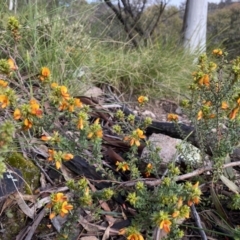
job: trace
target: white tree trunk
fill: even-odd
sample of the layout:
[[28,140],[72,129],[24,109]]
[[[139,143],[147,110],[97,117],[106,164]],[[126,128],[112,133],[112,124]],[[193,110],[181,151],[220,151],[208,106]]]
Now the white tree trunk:
[[14,3],[14,12],[16,15],[17,11],[17,2],[18,4],[17,0],[15,0]]
[[191,53],[195,53],[204,52],[206,49],[206,35],[207,21],[208,1],[206,0],[187,0],[183,26],[184,40],[183,44],[184,44],[185,49],[189,50]]
[[9,0],[9,10],[12,11],[13,9],[13,1],[15,0]]

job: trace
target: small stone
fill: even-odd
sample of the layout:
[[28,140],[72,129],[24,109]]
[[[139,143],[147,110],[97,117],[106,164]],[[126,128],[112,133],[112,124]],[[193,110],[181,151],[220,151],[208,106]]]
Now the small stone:
[[176,111],[175,112],[176,114],[181,115],[182,115],[182,111],[181,107],[177,107]]
[[89,97],[94,97],[96,98],[104,94],[103,93],[103,92],[100,88],[93,86],[87,90],[83,95]]
[[138,111],[136,109],[135,111],[134,109],[133,114],[137,116],[138,115]]
[[[161,149],[159,153],[159,156],[162,161],[160,165],[160,173],[162,173],[166,169],[166,165],[170,162],[175,161],[183,161],[187,164],[194,166],[200,165],[202,164],[202,160],[200,152],[200,150],[194,146],[180,139],[173,138],[163,134],[152,134],[149,138],[149,142],[152,144],[154,149],[159,148]],[[144,162],[149,162],[149,150],[146,148],[144,148],[141,158]]]
[[146,117],[150,117],[154,119],[156,118],[156,115],[152,112],[148,110],[145,110],[142,114],[142,116]]

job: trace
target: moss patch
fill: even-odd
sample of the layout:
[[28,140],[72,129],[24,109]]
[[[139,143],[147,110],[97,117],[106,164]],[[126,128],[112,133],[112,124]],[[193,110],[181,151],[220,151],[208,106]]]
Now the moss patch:
[[[31,160],[27,159],[26,159],[19,153],[13,153],[6,159],[6,163],[13,167],[17,168],[18,169],[22,172],[23,178],[27,185],[25,183],[25,189],[24,189],[27,194],[31,194],[32,191],[38,187],[39,187],[40,171],[34,164]],[[30,186],[30,190],[29,188]]]

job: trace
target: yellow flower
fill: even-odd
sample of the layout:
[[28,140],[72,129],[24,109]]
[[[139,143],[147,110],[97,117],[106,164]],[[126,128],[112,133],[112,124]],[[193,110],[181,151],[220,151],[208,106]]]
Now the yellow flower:
[[42,142],[43,141],[48,141],[52,139],[52,137],[51,136],[43,135],[41,137]]
[[43,81],[46,79],[48,79],[50,77],[51,73],[48,67],[42,67],[41,71],[41,75],[39,77],[40,80]]
[[212,53],[214,55],[218,56],[222,56],[223,55],[223,51],[220,49],[214,49]]
[[209,65],[209,70],[212,71],[216,69],[217,68],[217,64],[213,62],[210,62]]
[[79,112],[78,116],[77,125],[77,129],[81,129],[82,130],[87,124],[88,126],[88,114],[86,112],[82,111],[80,112]]
[[10,103],[8,96],[4,95],[0,95],[0,101],[2,110],[3,109],[7,107]]
[[30,120],[26,118],[23,123],[25,131],[26,130],[27,130],[31,128],[32,128],[33,124]]
[[95,120],[94,124],[90,127],[90,131],[87,136],[87,138],[92,139],[101,139],[103,136],[103,132],[101,127],[99,123],[99,118]]
[[80,99],[76,98],[74,98],[74,105],[75,107],[79,107],[79,108],[83,107],[83,104]]
[[116,164],[117,167],[118,165],[117,170],[117,171],[120,170],[120,169],[124,172],[128,170],[129,171],[130,170],[129,165],[125,162],[120,162],[118,161],[114,164]]
[[225,110],[229,108],[228,103],[225,101],[224,100],[221,104],[221,109]]
[[81,129],[81,131],[84,127],[84,119],[83,118],[79,118],[77,124],[77,129]]
[[51,212],[51,213],[49,216],[50,221],[52,219],[56,216],[56,213],[55,212]]
[[151,170],[152,172],[153,167],[151,163],[148,163],[146,169],[145,176],[148,177],[151,175]]
[[136,131],[137,134],[140,139],[144,139],[145,137],[142,130],[138,128]]
[[139,104],[143,105],[144,103],[148,102],[148,98],[145,96],[139,96],[138,99]]
[[52,202],[56,203],[59,202],[63,202],[67,200],[67,197],[62,193],[58,193],[54,194],[51,198]]
[[14,71],[18,69],[19,68],[15,65],[14,60],[10,58],[10,59],[7,60],[7,61],[9,65],[10,69]]
[[131,135],[132,136],[128,136],[124,138],[124,140],[129,142],[130,146],[137,145],[135,146],[140,146],[140,140],[145,138],[146,136],[144,135],[142,130],[138,128],[139,129],[134,130]]
[[66,86],[60,86],[60,89],[62,97],[66,100],[67,100],[71,97],[70,96],[68,92],[68,90]]
[[69,105],[67,101],[63,100],[65,101],[61,101],[60,104],[59,108],[58,109],[59,111],[63,111],[67,109],[68,109]]
[[232,109],[229,115],[229,119],[232,120],[234,120],[236,118],[237,114],[239,111],[239,107],[234,107],[236,108]]
[[21,117],[21,113],[20,109],[15,109],[15,112],[14,110],[13,116],[15,120],[19,120]]
[[176,114],[170,113],[169,115],[168,113],[167,120],[170,121],[178,121],[178,115]]
[[63,159],[66,160],[70,160],[74,158],[74,156],[72,154],[68,153],[67,153],[63,155]]
[[200,201],[200,196],[202,193],[200,189],[199,188],[199,182],[195,182],[197,183],[191,186],[193,187],[191,187],[192,191],[190,199],[188,201],[188,205],[191,206],[193,204],[198,204]]
[[143,236],[139,233],[134,233],[130,234],[127,238],[127,240],[144,240]]
[[51,149],[48,149],[48,155],[49,153],[48,161],[53,161],[54,159],[55,150]]
[[5,88],[6,86],[7,88],[8,82],[1,79],[0,80],[0,86]]
[[183,201],[181,196],[178,200],[177,204],[177,208],[179,208],[183,205]]
[[202,85],[200,86],[204,85],[208,87],[209,87],[210,83],[210,79],[208,74],[205,74],[204,76],[200,78],[198,83],[200,84],[198,85]]
[[42,110],[40,110],[40,106],[36,100],[35,99],[31,99],[33,100],[30,100],[30,113],[38,117],[42,117]]
[[193,189],[195,189],[199,187],[199,182],[196,182],[193,186],[192,185]]
[[194,199],[188,200],[188,206],[192,206],[194,204],[199,204],[200,200],[200,197],[196,196],[197,197],[192,198]]
[[67,214],[69,214],[67,213],[73,209],[73,205],[67,203],[69,202],[65,201],[64,201],[62,205],[61,212],[60,211],[60,216],[63,217]]
[[63,111],[67,109],[68,109],[69,105],[67,101],[63,100],[64,101],[61,101],[59,106],[58,109],[59,111]]
[[159,228],[162,229],[167,233],[171,232],[170,231],[170,227],[172,223],[171,222],[169,219],[165,219],[161,221],[160,224]]
[[58,84],[54,82],[54,83],[51,84],[52,89],[53,88],[55,88],[59,85]]
[[180,215],[180,211],[175,211],[174,213],[173,211],[172,217],[175,218],[179,216]]
[[56,168],[59,169],[61,168],[61,162],[57,160],[56,159],[55,164]]
[[68,110],[70,112],[74,112],[74,108],[76,107],[81,108],[83,105],[81,101],[79,100],[81,99],[75,98],[71,98],[70,100],[69,98],[68,105],[69,103]]
[[197,115],[197,120],[201,120],[203,117],[203,112],[204,111],[200,110]]
[[126,233],[126,228],[123,228],[119,230],[118,235],[125,235]]

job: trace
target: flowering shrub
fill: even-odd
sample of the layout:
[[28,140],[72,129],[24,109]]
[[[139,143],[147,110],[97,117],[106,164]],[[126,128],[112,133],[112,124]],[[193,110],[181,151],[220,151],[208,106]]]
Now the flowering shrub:
[[[134,115],[125,116],[121,110],[117,111],[113,117],[115,124],[109,128],[122,142],[129,151],[110,163],[104,166],[102,153],[106,150],[101,146],[105,135],[101,119],[90,114],[95,110],[84,104],[78,97],[74,97],[67,85],[56,82],[58,80],[46,63],[42,64],[35,61],[34,65],[39,65],[36,73],[25,76],[26,69],[20,59],[20,51],[18,47],[22,39],[21,26],[15,17],[10,17],[8,23],[8,32],[12,38],[10,42],[14,51],[9,53],[8,57],[0,59],[0,106],[2,123],[0,127],[0,176],[6,171],[5,159],[10,149],[14,151],[20,146],[24,146],[29,152],[33,152],[38,145],[45,144],[48,148],[46,152],[46,165],[50,164],[58,170],[62,171],[64,161],[71,161],[76,154],[84,157],[88,163],[101,172],[114,186],[95,191],[91,186],[88,179],[82,178],[77,180],[71,179],[67,183],[70,193],[68,198],[66,194],[57,191],[50,195],[50,202],[46,207],[49,211],[49,218],[53,219],[57,214],[64,218],[78,208],[85,207],[96,214],[96,220],[100,215],[101,201],[108,201],[114,196],[121,194],[125,196],[127,205],[131,205],[137,210],[130,227],[121,230],[118,234],[123,234],[130,240],[134,239],[138,240],[149,239],[153,236],[153,228],[164,233],[167,239],[180,239],[184,234],[180,226],[182,222],[190,217],[190,206],[200,203],[202,194],[197,181],[192,182],[177,183],[176,179],[182,171],[171,162],[167,172],[153,189],[147,186],[146,178],[159,178],[158,170],[161,164],[158,154],[160,149],[151,149],[151,144],[147,140],[145,130],[153,122],[149,117],[137,122]],[[200,140],[200,146],[204,151],[205,145],[205,140],[213,128],[217,129],[213,132],[214,144],[211,148],[213,157],[216,164],[222,164],[225,156],[239,140],[239,135],[236,130],[239,126],[238,114],[240,109],[240,96],[236,88],[240,74],[240,58],[227,64],[224,59],[225,53],[220,49],[212,51],[218,63],[208,60],[207,55],[202,55],[199,60],[198,70],[193,74],[194,82],[190,87],[192,99],[184,100],[182,104],[185,107],[197,128],[197,133]],[[146,145],[151,151],[150,158],[145,162],[139,159],[138,149]],[[148,101],[148,97],[140,96],[137,100],[141,108]],[[177,124],[179,117],[175,114],[168,114],[168,120]],[[228,123],[229,133],[225,137],[223,127]],[[122,177],[130,182],[130,187],[121,182]],[[71,232],[69,226],[68,233]]]

